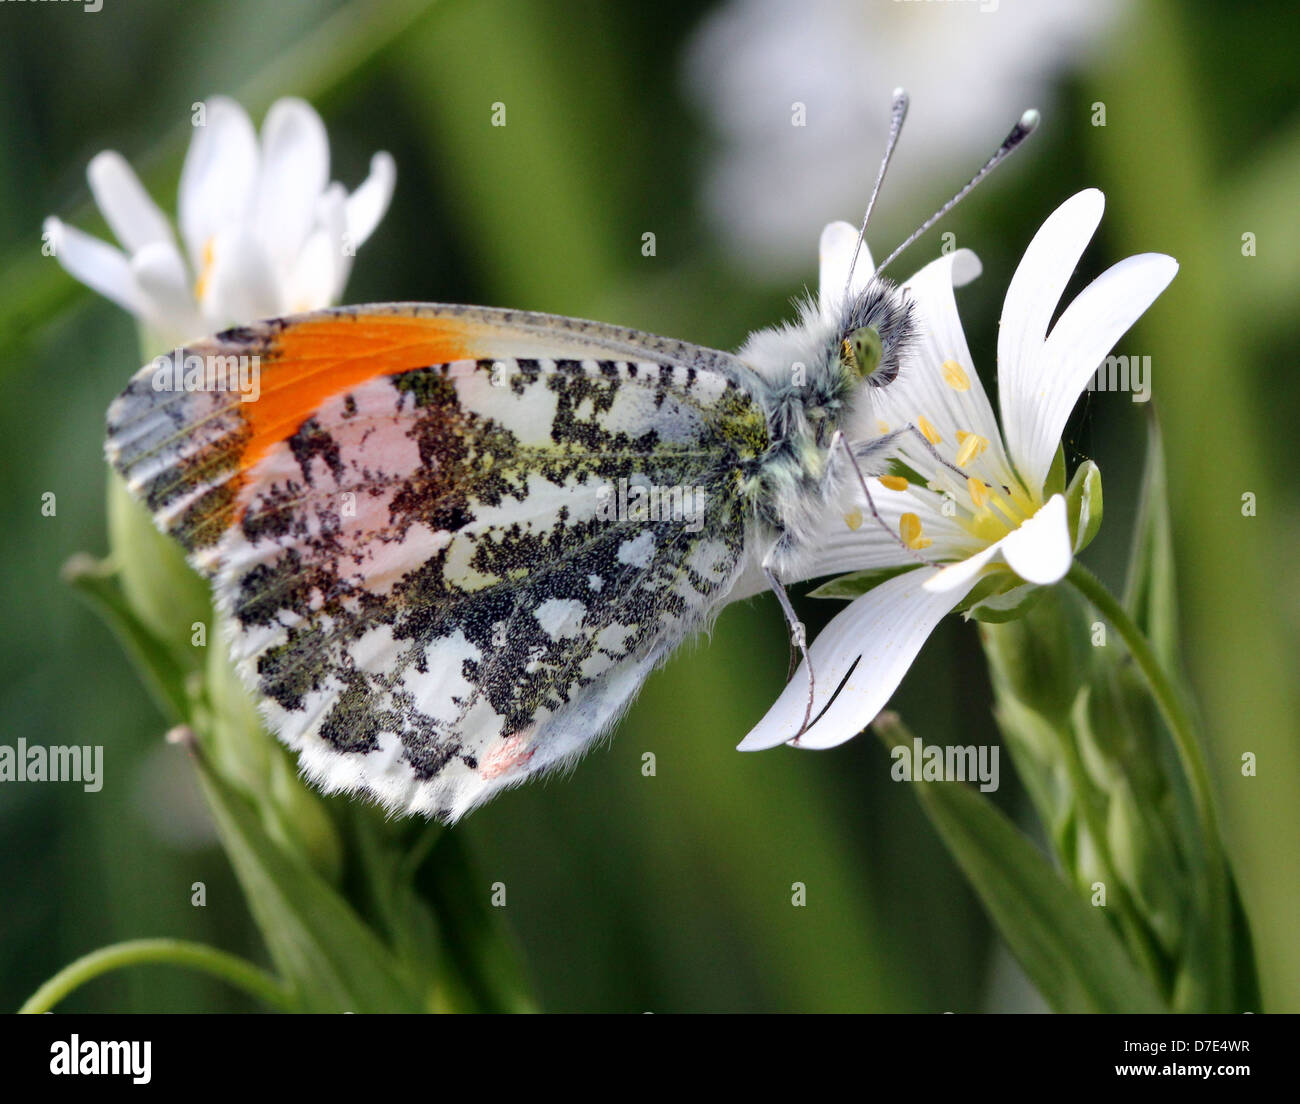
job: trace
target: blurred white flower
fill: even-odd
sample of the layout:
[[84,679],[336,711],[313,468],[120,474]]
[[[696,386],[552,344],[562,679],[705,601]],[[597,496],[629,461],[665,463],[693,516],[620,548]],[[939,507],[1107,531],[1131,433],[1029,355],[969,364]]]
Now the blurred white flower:
[[162,348],[200,337],[237,323],[329,306],[340,297],[356,250],[371,234],[387,210],[395,182],[395,164],[387,152],[374,154],[369,177],[349,196],[341,184],[329,182],[329,147],[324,125],[316,112],[301,99],[280,99],[268,111],[259,140],[246,111],[231,99],[217,96],[207,101],[184,162],[179,189],[180,247],[169,220],[152,200],[123,156],[111,150],[98,154],[87,167],[93,197],[122,250],[50,217],[44,227],[59,262],[72,276],[137,316]]
[[[860,488],[848,514],[829,511],[809,557],[793,574],[806,579],[851,570],[905,569],[851,602],[817,637],[808,652],[816,678],[812,725],[797,740],[798,747],[829,748],[855,736],[882,710],[937,623],[987,579],[998,610],[1011,611],[1034,589],[1063,579],[1088,525],[1081,515],[1072,536],[1065,497],[1047,485],[1066,422],[1081,392],[1110,349],[1170,283],[1179,266],[1162,254],[1139,254],[1115,264],[1083,290],[1048,328],[1064,290],[1101,218],[1105,197],[1095,189],[1078,193],[1059,207],[1036,233],[1010,282],[1002,313],[997,349],[1001,432],[973,364],[956,309],[953,288],[979,275],[979,261],[968,249],[941,256],[904,284],[915,310],[918,338],[902,361],[898,378],[871,395],[880,433],[915,425],[921,433],[903,436],[897,455],[925,484],[891,476],[870,480],[871,498],[889,530],[875,523]],[[806,663],[739,749],[757,750],[790,741],[805,719],[808,681]],[[845,286],[853,228],[841,223],[824,231],[822,281],[838,289]],[[824,245],[833,237],[844,260],[828,266]],[[916,552],[935,566],[917,566]]]
[[1053,79],[1065,67],[1079,64],[1113,19],[1123,0],[1076,3],[1012,0],[932,3],[906,0],[730,0],[705,21],[686,51],[686,84],[716,133],[718,149],[705,181],[705,207],[726,245],[745,265],[776,278],[799,273],[804,244],[832,217],[864,206],[886,139],[891,91],[901,84],[911,95],[911,111],[878,215],[888,224],[905,213],[909,222],[925,217],[980,165],[1025,107],[1050,108]]

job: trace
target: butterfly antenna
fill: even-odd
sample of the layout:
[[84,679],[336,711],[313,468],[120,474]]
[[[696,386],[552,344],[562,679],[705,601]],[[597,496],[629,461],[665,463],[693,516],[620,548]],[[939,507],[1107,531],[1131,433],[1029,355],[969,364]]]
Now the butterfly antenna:
[[903,88],[899,87],[894,90],[891,103],[891,121],[887,143],[873,188],[871,192],[846,278],[845,295],[847,299],[857,260],[863,245],[869,220],[897,144],[910,102],[909,96]]
[[877,276],[908,247],[951,210],[1020,145],[1037,127],[1041,118],[1038,110],[1030,109],[1024,113],[995,153],[965,186],[917,229],[878,266],[875,272]]

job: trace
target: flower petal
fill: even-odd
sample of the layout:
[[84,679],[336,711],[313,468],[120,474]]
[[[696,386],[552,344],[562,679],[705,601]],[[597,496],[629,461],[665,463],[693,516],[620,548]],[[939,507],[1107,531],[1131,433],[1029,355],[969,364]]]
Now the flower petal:
[[819,246],[819,307],[824,318],[837,321],[847,288],[849,296],[861,293],[874,271],[874,264],[868,245],[863,241],[850,281],[849,269],[858,242],[859,230],[847,222],[838,221],[828,224],[822,231]]
[[131,269],[140,288],[149,301],[147,307],[148,321],[155,331],[154,336],[170,345],[205,336],[207,328],[202,322],[189,282],[188,271],[175,242],[156,242],[141,249],[131,260]]
[[[1005,481],[1006,460],[997,423],[973,363],[952,292],[960,274],[968,282],[981,270],[977,256],[965,249],[943,255],[920,270],[904,286],[917,314],[917,335],[895,381],[872,393],[878,415],[894,431],[925,420],[940,438],[936,448],[950,460],[956,457],[965,434],[977,434],[988,443],[980,454],[963,466],[966,472],[994,483]],[[900,439],[898,452],[913,469],[929,476],[939,468],[931,453],[914,434]]]
[[145,299],[131,271],[128,257],[118,249],[53,217],[46,219],[43,227],[44,233],[53,244],[54,255],[61,266],[76,279],[137,317],[145,315]]
[[[1040,387],[1041,353],[1050,320],[1083,252],[1099,224],[1104,208],[1104,195],[1091,188],[1074,195],[1053,212],[1032,239],[1010,282],[1002,311],[998,339],[999,398],[1008,453],[1023,481],[1031,482],[1027,467],[1030,432],[1028,425]],[[1036,493],[1042,482],[1026,489]]]
[[969,589],[986,565],[999,554],[999,543],[994,543],[961,561],[947,565],[925,584],[927,589],[935,593],[951,593],[964,588]]
[[372,157],[370,174],[346,201],[346,228],[353,248],[359,248],[371,235],[387,211],[395,187],[396,171],[395,161],[389,153],[380,151]]
[[164,214],[149,196],[125,158],[115,151],[105,151],[95,156],[88,165],[87,174],[90,189],[97,205],[118,240],[130,254],[154,242],[174,242],[173,232]]
[[964,560],[946,566],[925,584],[927,591],[948,594],[968,591],[985,567],[999,557],[1021,578],[1034,585],[1048,585],[1059,581],[1069,569],[1073,554],[1070,540],[1065,498],[1056,494],[1031,517],[1006,536]]
[[875,479],[868,479],[870,493],[884,527],[872,516],[860,487],[852,486],[841,502],[827,507],[819,520],[817,531],[800,544],[806,551],[780,572],[782,580],[789,583],[850,571],[915,565],[918,561],[899,544],[900,518],[905,513],[915,513],[920,520],[924,536],[934,542],[920,553],[931,561],[965,557],[970,537],[954,519],[942,515],[943,497],[918,486],[904,491],[891,490]]
[[[964,593],[933,594],[922,585],[936,572],[934,568],[920,568],[885,582],[848,605],[820,634],[809,649],[816,680],[813,714],[816,720],[795,746],[827,749],[860,733],[886,704],[936,624],[963,597]],[[790,740],[802,726],[807,702],[807,665],[803,663],[765,717],[738,746],[741,751],[761,750]]]
[[196,128],[186,156],[180,179],[178,218],[182,236],[196,275],[203,272],[205,247],[223,229],[242,220],[247,214],[258,170],[258,153],[256,133],[248,116],[240,104],[227,97],[215,96],[205,102],[204,126]]
[[292,314],[323,308],[337,302],[350,267],[348,249],[352,242],[347,236],[346,221],[346,194],[342,186],[336,183],[328,188],[319,205],[318,226],[313,230],[297,256],[292,274],[285,292],[285,309]]
[[280,315],[286,312],[282,292],[260,244],[244,229],[237,226],[217,237],[213,250],[212,272],[202,306],[210,329],[221,329],[227,326]]
[[996,545],[1013,572],[1028,582],[1040,585],[1049,585],[1059,581],[1069,570],[1073,555],[1069,533],[1065,497],[1059,494],[1054,496],[1035,514]]
[[1041,350],[1036,379],[1022,381],[1034,390],[1021,393],[1018,420],[1023,435],[1017,469],[1035,492],[1043,483],[1076,400],[1114,345],[1165,289],[1179,269],[1172,257],[1152,253],[1130,257],[1117,263],[1092,282],[1061,314]]
[[262,127],[262,159],[254,203],[253,232],[281,278],[287,278],[313,224],[318,202],[328,183],[329,169],[329,149],[325,127],[318,114],[304,100],[286,97],[272,105]]

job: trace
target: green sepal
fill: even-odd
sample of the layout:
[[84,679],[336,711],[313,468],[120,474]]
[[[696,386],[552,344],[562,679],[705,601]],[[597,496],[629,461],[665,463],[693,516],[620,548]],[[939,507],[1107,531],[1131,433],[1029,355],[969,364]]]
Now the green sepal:
[[808,593],[808,597],[831,599],[853,600],[892,578],[917,568],[911,564],[892,567],[871,569],[854,572],[838,577],[822,584]]
[[986,623],[999,624],[1021,619],[1029,613],[1040,599],[1043,588],[1038,585],[1024,582],[1008,572],[999,572],[997,576],[1005,576],[1007,580],[961,612],[967,619]]
[[1044,482],[1043,491],[1043,500],[1047,501],[1053,496],[1064,492],[1066,488],[1066,466],[1063,445],[1059,444]]
[[1100,529],[1103,513],[1103,498],[1100,469],[1089,459],[1079,466],[1065,492],[1069,530],[1075,555],[1081,552],[1092,540]]

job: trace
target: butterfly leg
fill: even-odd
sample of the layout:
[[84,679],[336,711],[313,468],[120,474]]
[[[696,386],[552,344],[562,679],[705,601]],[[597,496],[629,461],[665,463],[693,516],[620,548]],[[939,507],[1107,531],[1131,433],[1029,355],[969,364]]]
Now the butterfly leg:
[[841,444],[847,454],[856,474],[870,512],[875,521],[896,541],[902,549],[919,562],[928,566],[938,566],[933,562],[923,556],[904,541],[900,534],[896,533],[885,521],[876,508],[865,476],[851,447],[841,432],[837,430],[830,441],[832,453],[837,444]]
[[[909,433],[917,437],[920,443],[936,462],[956,474],[964,481],[968,478],[968,474],[955,464],[947,460],[940,454],[935,446],[915,424],[909,423],[906,429],[895,431],[880,440],[890,441],[905,433]],[[1002,487],[1004,493],[1010,493],[1008,488]],[[985,482],[985,486],[991,488],[991,484]]]
[[790,631],[792,644],[801,655],[808,670],[808,698],[804,719],[799,731],[793,738],[791,742],[795,744],[811,724],[815,693],[815,682],[811,660],[807,648],[805,627],[799,620],[784,588],[771,566],[772,552],[769,552],[762,564],[764,574],[780,605]]

